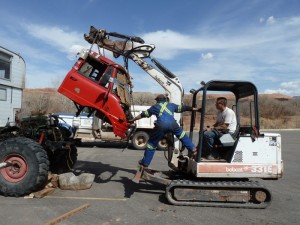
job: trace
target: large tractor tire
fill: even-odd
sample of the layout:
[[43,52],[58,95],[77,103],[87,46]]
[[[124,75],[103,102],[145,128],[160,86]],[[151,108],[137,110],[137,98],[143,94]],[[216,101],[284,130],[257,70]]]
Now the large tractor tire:
[[143,131],[137,131],[139,132],[135,132],[132,138],[132,144],[134,148],[138,150],[142,150],[146,149],[147,143],[149,138],[149,134],[147,132]]
[[50,156],[49,155],[50,163],[50,171],[53,173],[60,174],[65,173],[71,171],[71,170],[77,161],[77,147],[73,144],[68,147],[64,147],[63,149],[56,149],[54,153]]
[[48,179],[48,173],[49,163],[47,154],[45,150],[36,142],[30,139],[22,137],[17,137],[15,138],[11,138],[0,143],[0,162],[6,162],[10,161],[13,165],[5,168],[0,169],[0,194],[7,196],[13,196],[17,197],[26,195],[44,188]]

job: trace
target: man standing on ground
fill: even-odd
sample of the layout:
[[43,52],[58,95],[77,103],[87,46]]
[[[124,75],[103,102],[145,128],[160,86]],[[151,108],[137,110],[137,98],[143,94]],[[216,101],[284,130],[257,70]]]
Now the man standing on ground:
[[148,167],[152,160],[154,153],[159,141],[165,136],[165,134],[170,132],[174,134],[194,156],[197,152],[195,146],[185,133],[179,126],[174,117],[174,112],[181,113],[185,111],[197,111],[199,109],[188,106],[183,105],[179,105],[172,103],[168,103],[165,95],[161,94],[155,98],[157,103],[149,108],[148,110],[144,111],[133,119],[128,122],[134,123],[133,122],[145,117],[149,117],[154,114],[157,118],[157,121],[148,141],[146,150],[145,151],[143,159],[140,162],[143,166]]

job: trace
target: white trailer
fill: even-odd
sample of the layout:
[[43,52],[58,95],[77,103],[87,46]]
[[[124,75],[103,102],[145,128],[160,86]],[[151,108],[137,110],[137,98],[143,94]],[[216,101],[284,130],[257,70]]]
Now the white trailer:
[[25,75],[26,67],[24,59],[20,55],[9,50],[1,46],[0,47],[0,110],[0,128],[6,125],[8,121],[13,123],[15,120],[16,114],[20,111],[22,103],[22,94],[25,87]]

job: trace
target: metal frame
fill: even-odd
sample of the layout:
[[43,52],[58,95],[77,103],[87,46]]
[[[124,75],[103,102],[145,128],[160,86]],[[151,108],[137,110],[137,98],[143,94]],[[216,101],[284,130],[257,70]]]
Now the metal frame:
[[[204,117],[206,109],[206,99],[207,91],[227,91],[231,92],[235,95],[236,99],[237,122],[240,123],[239,104],[239,99],[253,95],[254,96],[255,112],[255,126],[258,130],[260,129],[259,120],[258,98],[258,94],[256,86],[252,83],[247,81],[235,81],[229,80],[225,81],[219,80],[213,80],[206,83],[202,82],[202,87],[196,90],[192,89],[191,92],[193,95],[193,101],[192,106],[197,107],[196,100],[197,102],[197,96],[200,91],[203,94],[202,99],[202,106],[200,123],[199,136],[197,148],[197,158],[196,160],[198,164],[200,162],[203,145],[202,142],[203,138],[204,126]],[[193,135],[193,131],[195,126],[195,118],[196,120],[195,113],[197,112],[192,112],[191,118],[190,129],[190,139]]]

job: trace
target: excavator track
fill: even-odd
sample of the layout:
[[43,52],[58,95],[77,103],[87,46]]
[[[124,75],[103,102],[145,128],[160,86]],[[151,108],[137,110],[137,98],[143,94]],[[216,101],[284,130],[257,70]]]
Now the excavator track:
[[265,208],[270,205],[272,199],[270,191],[257,181],[204,181],[178,180],[173,180],[166,188],[166,196],[168,200],[171,204],[178,205],[192,206],[215,207],[242,208]]

